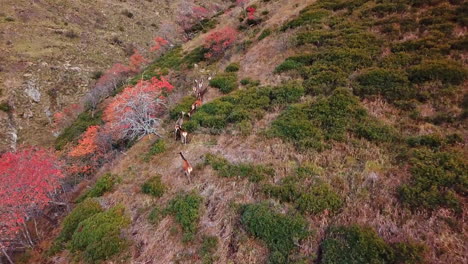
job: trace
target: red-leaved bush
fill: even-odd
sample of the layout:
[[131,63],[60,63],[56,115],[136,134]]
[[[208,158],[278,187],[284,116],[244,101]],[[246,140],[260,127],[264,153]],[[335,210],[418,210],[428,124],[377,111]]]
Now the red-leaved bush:
[[165,39],[162,37],[159,36],[154,38],[154,42],[155,42],[154,46],[151,47],[150,50],[152,52],[160,50],[160,49],[170,43]]
[[232,46],[236,39],[238,34],[236,30],[230,27],[226,27],[222,29],[209,34],[204,41],[204,47],[209,51],[205,55],[206,58],[217,58],[221,57],[228,48]]
[[134,52],[134,54],[130,57],[129,62],[130,69],[134,72],[136,72],[140,71],[142,64],[146,63],[147,61],[139,52],[139,51],[135,49]]
[[99,126],[90,126],[82,135],[78,145],[67,154],[71,157],[81,157],[89,155],[94,153],[98,150],[97,139],[99,128]]
[[51,202],[56,190],[61,185],[61,180],[64,176],[61,169],[62,164],[53,153],[45,149],[39,148],[25,148],[15,152],[8,152],[0,156],[0,247],[6,248],[15,243],[19,243],[17,235],[22,228],[26,228],[25,222],[37,212],[42,210]]
[[157,134],[160,118],[165,109],[165,98],[163,94],[171,91],[174,87],[163,77],[160,79],[153,77],[150,81],[140,80],[136,85],[127,87],[111,101],[104,111],[103,119],[107,122],[106,126],[115,140],[126,139],[134,139],[147,134]]
[[256,8],[252,7],[248,7],[246,10],[247,12],[247,16],[249,20],[254,20],[255,18],[255,16]]

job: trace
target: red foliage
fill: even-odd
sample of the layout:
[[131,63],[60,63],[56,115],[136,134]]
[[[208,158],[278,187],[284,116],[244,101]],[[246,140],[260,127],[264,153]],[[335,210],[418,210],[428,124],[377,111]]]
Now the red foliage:
[[83,106],[80,104],[71,104],[70,106],[66,107],[60,112],[56,112],[53,116],[54,128],[58,130],[67,126],[74,120],[75,120],[78,115],[83,111]]
[[226,27],[218,31],[213,32],[206,37],[204,43],[204,47],[209,50],[205,55],[206,58],[215,58],[219,57],[233,44],[237,37],[238,33],[236,30],[230,27]]
[[164,109],[163,101],[165,98],[162,92],[171,92],[174,87],[163,77],[160,79],[153,77],[150,81],[141,80],[134,86],[127,87],[118,95],[113,99],[104,111],[103,119],[107,122],[106,125],[108,130],[112,134],[114,139],[132,139],[147,134],[156,133],[156,127],[159,122],[159,118]]
[[209,11],[205,8],[200,6],[196,6],[192,8],[193,17],[197,20],[198,20],[197,23],[200,20],[207,18],[208,16]]
[[143,64],[147,62],[147,60],[140,54],[138,50],[135,49],[134,52],[135,53],[131,56],[129,61],[130,69],[135,72],[138,72]]
[[154,46],[150,48],[151,53],[152,52],[160,50],[163,46],[165,46],[170,43],[165,39],[159,36],[154,38],[155,44]]
[[96,84],[97,87],[99,87],[116,86],[119,81],[130,73],[132,72],[131,68],[125,65],[118,63],[116,63],[100,77]]
[[79,139],[79,144],[67,154],[71,157],[81,157],[89,155],[94,153],[98,150],[97,139],[99,128],[99,126],[90,126],[83,134],[80,140]]
[[61,170],[61,164],[53,153],[41,148],[26,148],[19,151],[6,153],[0,156],[0,236],[6,240],[14,240],[21,224],[37,210],[42,210],[51,200],[52,194],[60,185],[60,181],[64,176]]
[[255,18],[255,16],[256,8],[252,7],[249,7],[245,10],[247,10],[248,19],[250,20],[254,20]]

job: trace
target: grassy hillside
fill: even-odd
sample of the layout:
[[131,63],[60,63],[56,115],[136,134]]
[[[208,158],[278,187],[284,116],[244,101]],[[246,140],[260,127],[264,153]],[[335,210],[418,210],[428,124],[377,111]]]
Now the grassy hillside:
[[[77,200],[75,209],[65,218],[45,259],[54,257],[64,264],[72,260],[95,264],[101,260],[121,262],[195,263],[464,263],[468,261],[464,216],[468,189],[467,116],[467,4],[462,1],[304,0],[249,1],[245,7],[235,6],[215,17],[214,28],[165,53],[128,83],[165,74],[177,89],[169,97],[168,108],[161,131],[162,137],[149,135],[118,150],[124,152],[97,174],[106,173]],[[188,145],[174,140],[173,127],[181,111],[188,112],[195,98],[191,91],[195,79],[213,75],[203,104],[182,127],[189,132]],[[227,26],[237,29],[238,35],[233,45],[217,58],[206,56],[210,51],[203,44],[206,36]],[[194,169],[191,180],[184,176],[179,151],[183,153]],[[76,136],[56,141],[68,148],[76,143]],[[78,119],[68,131],[81,127],[84,119]]]

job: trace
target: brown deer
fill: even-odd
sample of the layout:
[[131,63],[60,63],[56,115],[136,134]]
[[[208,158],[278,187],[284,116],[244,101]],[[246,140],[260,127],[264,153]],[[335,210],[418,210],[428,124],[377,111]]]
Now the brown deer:
[[176,121],[175,128],[175,140],[178,140],[181,136],[181,131],[179,130],[181,130],[184,119],[185,113],[183,110],[181,113],[181,117]]
[[183,160],[182,168],[183,168],[184,173],[187,177],[190,183],[190,180],[191,182],[190,175],[193,170],[192,166],[190,164],[183,155],[182,152],[179,152],[180,155]]
[[182,144],[187,144],[187,140],[188,132],[185,130],[181,128],[179,128],[180,136]]

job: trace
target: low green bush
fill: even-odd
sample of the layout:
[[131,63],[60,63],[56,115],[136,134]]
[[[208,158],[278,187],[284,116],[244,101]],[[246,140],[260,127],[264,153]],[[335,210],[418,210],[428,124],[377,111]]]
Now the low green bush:
[[319,214],[326,210],[333,213],[339,210],[343,204],[343,199],[333,190],[331,186],[321,181],[317,178],[310,176],[315,176],[315,174],[306,168],[301,167],[297,169],[296,174],[284,178],[280,184],[276,185],[271,185],[267,184],[263,186],[263,192],[269,196],[276,198],[283,202],[291,202],[301,213]]
[[227,72],[235,72],[239,71],[240,67],[239,63],[232,63],[228,65],[225,70]]
[[160,138],[159,138],[151,145],[149,151],[144,156],[144,161],[148,161],[155,155],[162,153],[166,151],[166,145],[164,140]]
[[215,236],[208,236],[204,235],[202,239],[202,244],[199,253],[201,257],[202,261],[203,264],[210,264],[215,263],[216,257],[215,259],[214,253],[215,253],[218,246],[218,238]]
[[62,150],[65,145],[76,140],[80,137],[82,133],[86,131],[88,127],[96,125],[100,125],[102,122],[101,115],[102,117],[102,112],[98,112],[93,115],[89,110],[80,114],[69,127],[65,128],[55,140],[55,150]]
[[376,119],[368,118],[366,122],[360,123],[352,130],[356,135],[356,136],[364,138],[370,141],[377,142],[393,142],[398,139],[397,131],[391,127],[380,122]]
[[0,103],[0,111],[3,111],[7,113],[11,111],[11,107],[7,102],[4,102]]
[[354,225],[350,226],[343,226],[333,227],[328,230],[326,235],[320,246],[322,254],[321,256],[320,263],[327,264],[345,263],[350,264],[373,263],[392,263],[393,259],[393,253],[391,247],[370,228]]
[[288,29],[296,28],[302,26],[307,25],[311,25],[319,23],[325,18],[331,15],[331,12],[327,10],[323,9],[320,9],[316,10],[309,10],[311,11],[301,13],[298,17],[288,22],[282,26],[281,30],[284,31]]
[[156,225],[157,225],[162,218],[163,216],[163,212],[159,207],[155,206],[150,212],[148,216],[148,220],[151,224]]
[[393,263],[418,264],[424,263],[424,253],[426,249],[423,245],[412,242],[406,243],[398,242],[391,244],[391,246],[394,254],[394,258]]
[[421,209],[434,210],[441,207],[450,208],[457,212],[461,212],[461,206],[462,202],[456,194],[463,195],[468,191],[468,164],[466,160],[463,160],[462,155],[455,153],[433,151],[423,148],[412,151],[410,162],[411,167],[410,170],[412,176],[408,182],[399,187],[399,197],[403,204],[407,205],[412,209]]
[[275,68],[275,73],[278,73],[285,72],[293,70],[298,70],[300,69],[305,65],[301,63],[296,61],[287,59],[288,60],[286,60]]
[[162,175],[157,175],[152,177],[143,183],[141,187],[143,193],[151,195],[155,197],[161,197],[164,193],[166,189],[166,186],[162,183],[161,176]]
[[67,242],[70,241],[76,229],[81,222],[96,214],[100,213],[103,211],[99,203],[92,199],[87,199],[76,206],[64,219],[61,225],[62,228],[59,235],[58,235],[48,253],[52,256],[62,250]]
[[88,263],[97,263],[106,260],[119,253],[127,247],[127,241],[121,237],[121,229],[129,225],[131,220],[125,215],[124,208],[121,206],[117,206],[104,212],[97,213],[81,222],[80,223],[77,228],[72,237],[70,248],[71,252],[80,252],[84,259]]
[[334,66],[318,64],[313,65],[303,69],[302,74],[305,79],[304,83],[304,87],[307,93],[313,95],[328,95],[332,93],[335,89],[339,87],[343,87],[347,86],[348,82],[348,75],[344,72],[338,67]]
[[189,69],[193,67],[193,64],[199,63],[206,60],[205,55],[208,51],[208,49],[207,49],[202,46],[201,46],[194,49],[184,56],[183,61],[184,63],[188,65]]
[[411,67],[408,71],[409,75],[409,79],[413,82],[417,83],[421,83],[429,81],[434,81],[438,80],[445,84],[449,84],[458,85],[464,82],[468,76],[468,72],[463,66],[459,64],[454,61],[442,60],[433,60],[431,61],[424,61],[422,64]]
[[267,28],[268,29],[263,30],[261,34],[258,36],[258,40],[261,40],[269,36],[269,34],[270,36],[272,32],[271,30]]
[[240,178],[246,178],[253,182],[258,182],[266,178],[274,175],[274,169],[270,168],[263,165],[255,165],[248,163],[230,164],[225,158],[221,157],[208,153],[205,157],[205,165],[209,165],[218,172],[219,176],[229,178],[237,177]]
[[389,101],[410,99],[414,97],[415,93],[414,89],[411,86],[406,73],[402,71],[394,70],[390,70],[379,68],[371,68],[361,73],[356,79],[358,85],[354,88],[354,93],[363,97],[375,95],[380,95],[384,97]]
[[87,191],[76,200],[76,202],[80,202],[83,201],[87,198],[99,197],[103,195],[105,193],[111,191],[115,184],[118,183],[119,179],[117,176],[110,173],[105,173],[107,174],[102,175],[96,182],[92,188]]
[[418,264],[424,263],[424,256],[425,247],[419,244],[412,242],[400,242],[389,244],[379,237],[375,231],[369,227],[354,225],[348,226],[335,226],[328,229],[324,240],[320,244],[322,254],[319,263],[327,264],[328,263],[347,263],[351,264],[366,263],[380,263],[395,264],[399,263]]
[[339,36],[336,32],[323,30],[316,30],[312,31],[302,32],[296,35],[296,44],[300,46],[302,45],[309,44],[313,44],[319,47],[322,46],[329,44],[329,41],[334,39],[335,38]]
[[222,93],[226,94],[232,91],[237,88],[237,76],[233,73],[222,73],[215,76],[215,77],[210,80],[210,86],[220,89]]
[[301,196],[295,201],[298,210],[304,213],[308,213],[317,214],[323,212],[324,210],[328,210],[332,212],[335,212],[342,207],[343,202],[341,197],[333,191],[331,187],[327,184],[323,183],[321,183],[311,186],[309,190],[301,194]]
[[250,204],[244,206],[241,215],[241,221],[247,232],[255,237],[260,239],[265,242],[270,251],[269,258],[269,263],[288,263],[288,258],[292,251],[296,249],[296,242],[308,236],[309,233],[307,223],[300,215],[286,215],[278,213],[267,205],[259,203],[261,204]]
[[422,146],[426,146],[435,149],[437,149],[441,147],[443,143],[443,139],[439,135],[433,134],[431,135],[426,135],[409,137],[407,140],[407,144],[412,147]]
[[231,123],[239,123],[250,120],[259,119],[264,115],[265,111],[276,105],[281,105],[291,103],[297,101],[304,93],[303,87],[300,84],[292,82],[275,87],[252,87],[248,89],[236,91],[226,96],[221,97],[203,105],[193,116],[190,122],[185,122],[184,127],[190,131],[199,127],[209,128],[216,131],[219,131]]
[[203,198],[197,194],[193,193],[183,193],[179,194],[169,202],[168,206],[164,211],[174,216],[176,221],[180,224],[184,233],[183,238],[184,242],[192,241],[197,231],[198,222],[200,217],[200,211],[202,204]]

